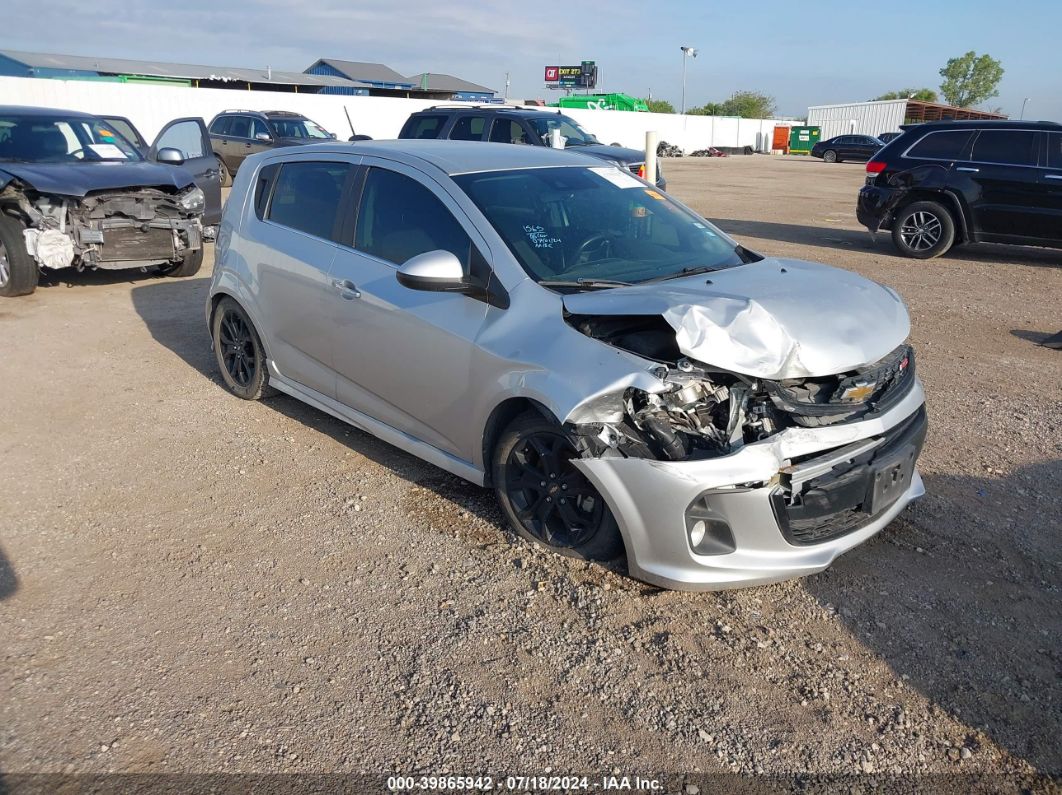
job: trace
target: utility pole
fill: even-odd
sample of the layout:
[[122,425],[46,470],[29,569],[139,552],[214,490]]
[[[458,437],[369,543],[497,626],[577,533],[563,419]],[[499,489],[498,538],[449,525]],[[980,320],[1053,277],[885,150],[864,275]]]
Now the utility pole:
[[686,61],[687,57],[697,58],[697,49],[689,46],[680,46],[683,56],[682,90],[681,101],[681,108],[680,113],[685,114],[685,100],[686,78]]
[[510,73],[506,71],[505,76],[504,99],[509,99],[510,81]]
[[1021,112],[1019,118],[1021,121],[1024,117],[1026,105],[1030,99],[1029,97],[1025,97],[1023,101]]

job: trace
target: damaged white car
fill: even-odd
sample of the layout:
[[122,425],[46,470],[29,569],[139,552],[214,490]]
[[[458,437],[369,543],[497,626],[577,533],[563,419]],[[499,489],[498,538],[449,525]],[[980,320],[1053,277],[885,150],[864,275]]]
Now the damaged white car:
[[924,491],[915,464],[926,434],[924,398],[908,339],[909,315],[896,292],[843,269],[755,255],[652,185],[585,155],[542,148],[459,142],[399,141],[285,149],[249,159],[238,175],[222,223],[207,316],[222,377],[235,395],[254,400],[272,386],[470,481],[494,488],[504,513],[516,533],[566,554],[597,559],[625,553],[631,575],[667,588],[709,589],[769,582],[821,571],[838,555],[872,537]]
[[72,111],[0,106],[0,296],[24,295],[35,290],[41,273],[66,269],[114,269],[158,267],[169,276],[189,276],[197,273],[203,260],[203,239],[220,217],[220,175],[202,119],[178,119],[166,125],[146,156],[118,131],[115,121],[130,123],[123,119],[105,119]]

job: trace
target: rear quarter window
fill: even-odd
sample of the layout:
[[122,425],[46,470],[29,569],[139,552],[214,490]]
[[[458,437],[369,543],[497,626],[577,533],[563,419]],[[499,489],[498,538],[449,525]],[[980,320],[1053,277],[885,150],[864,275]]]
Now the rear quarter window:
[[965,131],[938,131],[929,133],[908,150],[907,157],[948,160],[966,159],[969,143],[975,132]]

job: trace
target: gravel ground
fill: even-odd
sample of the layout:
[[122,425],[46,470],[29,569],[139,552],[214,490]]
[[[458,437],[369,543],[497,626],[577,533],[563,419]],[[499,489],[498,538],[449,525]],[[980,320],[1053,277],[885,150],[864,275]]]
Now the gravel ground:
[[671,192],[756,250],[847,267],[895,287],[908,301],[932,427],[920,465],[929,494],[881,534],[816,577],[767,587],[700,595],[655,590],[611,569],[544,553],[506,532],[489,494],[283,396],[252,404],[227,396],[216,374],[201,313],[210,270],[192,280],[87,273],[0,305],[3,495],[0,508],[0,769],[7,773],[332,772],[506,774],[704,773],[986,775],[982,787],[1053,789],[1062,770],[1060,518],[1062,514],[1062,353],[1035,344],[1062,326],[1060,252],[973,246],[928,263],[902,259],[855,224],[853,206],[863,167],[786,158],[737,158],[664,161]]

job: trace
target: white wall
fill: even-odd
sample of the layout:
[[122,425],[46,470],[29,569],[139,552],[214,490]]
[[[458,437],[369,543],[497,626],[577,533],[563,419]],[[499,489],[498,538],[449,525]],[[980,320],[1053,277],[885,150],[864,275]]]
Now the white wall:
[[[409,114],[439,101],[375,97],[324,95],[221,89],[198,89],[169,86],[9,77],[0,77],[0,104],[40,106],[129,117],[150,143],[167,120],[184,116],[200,116],[207,121],[224,109],[281,110],[301,112],[345,140],[351,133],[343,107],[348,111],[356,131],[380,139],[395,138]],[[689,151],[714,146],[749,146],[767,151],[776,121],[596,110],[568,109],[563,110],[605,143],[616,143],[643,150],[646,130],[657,130],[660,139]]]
[[885,132],[898,131],[905,118],[907,103],[906,99],[818,106],[809,107],[807,125],[821,127],[821,141],[840,135],[849,134],[861,134],[875,136]]

